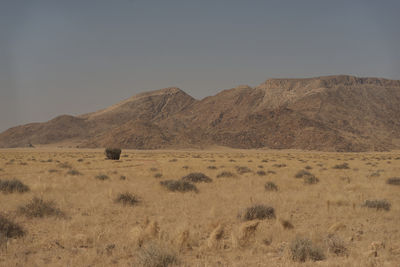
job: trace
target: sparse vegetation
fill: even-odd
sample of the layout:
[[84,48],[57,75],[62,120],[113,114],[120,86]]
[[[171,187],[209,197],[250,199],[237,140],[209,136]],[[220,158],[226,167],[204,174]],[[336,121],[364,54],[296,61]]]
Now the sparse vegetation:
[[127,205],[134,206],[138,204],[139,202],[139,201],[138,197],[128,192],[124,193],[119,194],[115,201],[115,202],[120,203],[124,204],[122,205]]
[[291,257],[293,261],[305,262],[306,260],[319,261],[324,260],[325,256],[321,248],[317,247],[313,244],[311,240],[304,238],[297,237],[297,238],[292,241],[290,245],[290,249]]
[[192,182],[194,183],[203,182],[207,183],[212,182],[212,179],[205,175],[206,174],[200,173],[191,173],[181,178],[184,181]]
[[239,214],[239,218],[240,218],[245,221],[253,220],[258,219],[262,220],[263,219],[271,219],[275,218],[275,212],[274,208],[269,206],[258,204],[252,206],[248,208],[243,212]]
[[257,171],[257,174],[260,176],[265,176],[266,174],[266,172],[262,170]]
[[107,158],[107,159],[114,160],[119,160],[120,158],[121,153],[121,149],[119,148],[106,148],[105,150],[105,154]]
[[166,180],[159,183],[170,191],[176,192],[174,191],[183,192],[187,192],[191,191],[198,192],[198,191],[197,187],[193,184],[189,182],[181,180]]
[[384,199],[380,200],[366,200],[363,205],[365,207],[372,208],[378,210],[382,210],[389,211],[391,206],[390,202]]
[[36,217],[40,218],[50,216],[55,216],[60,217],[64,216],[64,213],[59,209],[55,207],[55,203],[52,201],[46,201],[40,198],[34,197],[29,203],[24,206],[20,206],[18,212],[28,217]]
[[2,191],[4,193],[15,193],[13,192],[23,193],[29,191],[29,187],[18,180],[14,178],[15,179],[9,180],[0,180],[0,191]]
[[315,184],[319,182],[319,179],[313,175],[309,176],[304,177],[304,183],[307,184]]
[[400,177],[394,177],[387,179],[386,183],[392,185],[400,185]]

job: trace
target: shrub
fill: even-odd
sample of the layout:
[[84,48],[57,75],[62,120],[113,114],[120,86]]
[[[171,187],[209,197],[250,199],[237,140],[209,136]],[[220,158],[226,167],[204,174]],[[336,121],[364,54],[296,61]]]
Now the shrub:
[[257,171],[257,174],[260,176],[265,176],[266,174],[266,172],[261,170]]
[[283,228],[286,229],[293,229],[294,227],[292,223],[288,220],[281,219],[280,221]]
[[120,180],[126,180],[126,176],[122,175],[120,176]]
[[27,204],[27,205],[19,207],[19,213],[23,214],[28,217],[41,217],[39,218],[50,216],[56,216],[60,217],[64,216],[63,212],[57,208],[55,206],[54,202],[50,201],[45,201],[42,199],[35,197]]
[[121,149],[117,148],[107,148],[106,147],[105,152],[107,159],[114,160],[119,160],[120,158],[121,153]]
[[56,169],[55,169],[49,169],[48,172],[51,173],[55,173],[60,171]]
[[282,168],[280,167],[285,167],[288,165],[284,164],[273,164],[273,167]]
[[307,260],[317,261],[324,260],[325,256],[322,250],[312,244],[311,240],[310,240],[306,238],[300,238],[298,237],[290,243],[290,251],[292,260],[301,262],[305,262]]
[[178,260],[175,252],[168,248],[163,245],[152,242],[152,243],[147,244],[140,249],[137,256],[137,262],[139,266],[148,267],[166,267],[178,264]]
[[328,251],[335,254],[339,256],[347,255],[348,254],[348,250],[346,246],[344,241],[336,235],[330,234],[325,241],[326,244],[328,248]]
[[400,177],[394,177],[387,179],[386,183],[392,185],[400,185]]
[[307,170],[313,169],[312,168],[312,167],[308,165],[304,168]]
[[215,166],[208,166],[207,168],[212,170],[216,170],[218,168]]
[[243,174],[251,172],[251,169],[247,168],[249,167],[241,166],[236,166],[236,170],[239,174]]
[[313,175],[312,176],[308,176],[304,177],[304,183],[307,184],[315,184],[319,182],[319,179]]
[[100,174],[94,177],[97,179],[102,180],[110,179],[108,178],[110,177],[104,174]]
[[65,163],[61,163],[57,165],[59,168],[71,169],[73,167],[67,162],[63,162]]
[[124,205],[128,205],[133,206],[140,202],[139,201],[138,197],[128,192],[127,193],[123,193],[119,194],[115,201],[115,202],[120,203],[122,203]]
[[156,173],[155,175],[154,173],[154,178],[161,178],[163,176],[162,173]]
[[205,175],[206,174],[200,173],[191,173],[181,178],[184,182],[185,181],[196,183],[201,182],[205,182],[207,183],[212,182],[212,179]]
[[158,171],[158,169],[154,167],[153,167],[149,169],[151,170],[150,171],[154,172]]
[[381,200],[366,200],[363,205],[364,207],[373,208],[377,210],[382,210],[389,211],[391,206],[391,205],[387,200],[383,199]]
[[236,176],[232,173],[228,171],[224,171],[220,173],[215,177],[219,178],[228,177],[232,177]]
[[313,176],[311,173],[305,170],[301,170],[297,172],[295,176],[295,178],[302,178],[308,176]]
[[170,191],[176,192],[174,191],[182,192],[186,192],[191,191],[198,192],[198,191],[197,187],[193,184],[189,182],[180,180],[166,180],[159,183]]
[[264,187],[265,187],[265,190],[268,191],[278,191],[278,187],[275,183],[271,182],[267,182]]
[[78,171],[74,169],[72,169],[68,171],[67,174],[68,175],[73,175],[74,176],[81,175],[83,174]]
[[18,225],[4,217],[0,214],[0,241],[2,241],[3,237],[5,240],[9,238],[16,238],[24,236],[25,234],[24,230]]
[[254,205],[246,209],[243,213],[239,214],[239,216],[242,220],[247,221],[257,219],[271,219],[275,218],[275,212],[273,207],[268,206],[257,204],[259,205]]
[[350,169],[349,165],[347,164],[349,163],[342,163],[344,164],[340,164],[333,166],[333,169]]
[[9,180],[3,180],[5,181],[0,180],[0,191],[4,192],[5,193],[12,193],[16,192],[21,193],[29,191],[29,187],[24,184],[20,181],[14,178],[15,179]]

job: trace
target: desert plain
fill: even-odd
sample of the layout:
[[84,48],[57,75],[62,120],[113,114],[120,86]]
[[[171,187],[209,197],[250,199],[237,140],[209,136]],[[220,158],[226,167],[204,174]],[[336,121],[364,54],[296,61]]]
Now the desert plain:
[[[44,147],[40,148],[6,149],[0,151],[0,266],[400,266],[400,151],[361,153],[308,152],[297,150],[245,150],[218,148],[205,150],[123,150],[120,160],[106,160],[103,149],[75,149]],[[188,181],[175,187],[169,186],[168,180],[183,181]]]

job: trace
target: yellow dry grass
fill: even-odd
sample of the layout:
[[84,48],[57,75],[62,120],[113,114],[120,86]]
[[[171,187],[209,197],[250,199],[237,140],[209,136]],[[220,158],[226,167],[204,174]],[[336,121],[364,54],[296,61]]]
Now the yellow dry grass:
[[[179,266],[314,266],[316,262],[297,263],[290,258],[290,243],[298,236],[308,238],[325,252],[326,259],[317,264],[321,266],[400,266],[400,186],[386,184],[387,178],[400,176],[400,152],[376,153],[326,153],[291,151],[263,151],[227,150],[189,151],[146,151],[124,150],[120,161],[106,160],[102,150],[91,150],[39,148],[0,150],[0,180],[16,178],[30,187],[30,191],[25,193],[0,194],[0,211],[2,215],[23,227],[27,233],[24,237],[9,239],[0,246],[0,266],[140,266],[138,260],[142,249],[147,243],[155,242],[176,253]],[[65,217],[29,218],[17,212],[19,207],[29,202],[34,196],[54,201],[56,206],[65,213]],[[199,192],[170,192],[160,185],[160,181],[180,178],[192,172],[202,172],[214,180],[210,183],[196,183]],[[276,218],[246,222],[238,218],[238,213],[255,204],[263,204],[275,208]],[[343,241],[349,252],[345,255],[332,254],[325,241],[329,235],[334,235]],[[387,199],[392,205],[389,211],[369,209],[361,205],[368,199]],[[124,205],[114,202],[118,195],[127,192],[134,194],[140,201],[136,206]],[[295,174],[306,167],[320,180],[315,184],[305,184],[302,179],[295,179]],[[278,186],[278,191],[266,191],[264,185],[269,180]],[[82,175],[67,175],[69,169],[59,163],[67,163]],[[239,175],[236,169],[237,165],[250,168],[252,172]],[[234,177],[216,178],[223,170],[235,173]],[[348,162],[350,169],[335,169],[331,167]],[[108,175],[108,179],[102,180],[94,178],[100,174]],[[284,227],[282,222],[290,222],[294,228]],[[163,174],[161,178],[154,178],[155,171]],[[264,170],[267,175],[257,175],[257,170]]]

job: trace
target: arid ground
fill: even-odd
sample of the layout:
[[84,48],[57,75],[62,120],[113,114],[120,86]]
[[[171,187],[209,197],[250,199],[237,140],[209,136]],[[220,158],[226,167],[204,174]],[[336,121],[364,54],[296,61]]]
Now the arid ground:
[[[149,151],[124,150],[119,161],[106,160],[103,150],[43,148],[0,150],[0,266],[316,266],[400,266],[400,152],[374,153],[323,153],[317,152],[221,149],[198,151],[193,150]],[[176,184],[167,180],[182,181]]]

